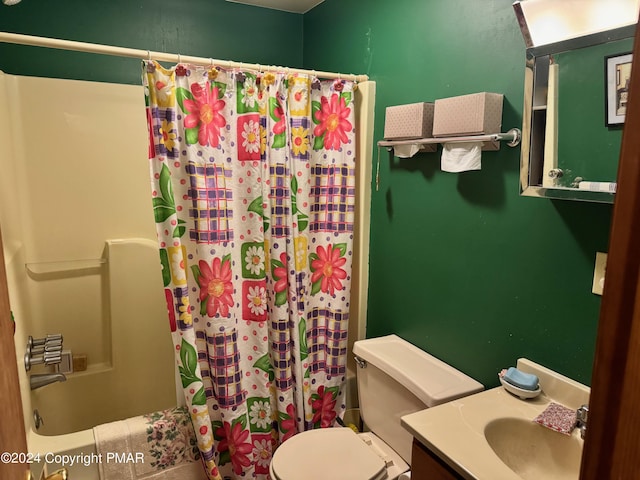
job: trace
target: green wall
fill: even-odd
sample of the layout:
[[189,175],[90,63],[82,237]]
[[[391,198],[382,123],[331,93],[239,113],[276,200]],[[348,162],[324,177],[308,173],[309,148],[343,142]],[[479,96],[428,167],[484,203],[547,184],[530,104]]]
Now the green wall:
[[[370,279],[367,337],[396,333],[491,387],[498,384],[496,373],[522,355],[589,385],[601,298],[590,293],[596,251],[607,251],[612,206],[566,201],[554,201],[519,196],[519,148],[511,149],[504,144],[499,152],[484,152],[481,171],[454,174],[439,171],[439,153],[422,154],[410,159],[389,161],[382,152],[380,192],[373,192],[371,231]],[[369,0],[365,6],[358,0],[328,0],[304,16],[304,63],[307,68],[367,74],[377,83],[375,141],[382,139],[385,107],[483,91],[504,93],[503,130],[522,125],[525,48],[512,8],[512,0]]]
[[[139,49],[246,62],[297,67],[302,65],[302,37],[303,19],[300,15],[232,3],[222,0],[111,0],[107,1],[87,0],[25,0],[11,8],[0,4],[0,31],[119,46]],[[0,44],[0,71],[27,75],[140,84],[140,60],[5,44]]]

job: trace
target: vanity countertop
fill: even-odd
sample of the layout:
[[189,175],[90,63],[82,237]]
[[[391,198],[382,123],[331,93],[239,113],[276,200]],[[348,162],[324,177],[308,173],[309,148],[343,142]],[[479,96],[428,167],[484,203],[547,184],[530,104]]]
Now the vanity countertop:
[[[461,475],[470,480],[482,479],[503,480],[522,480],[522,478],[501,461],[492,449],[485,437],[485,427],[495,419],[514,418],[533,421],[536,416],[543,412],[552,401],[573,409],[587,403],[590,391],[588,387],[565,377],[525,359],[518,359],[518,368],[528,373],[534,373],[538,375],[542,392],[537,398],[523,400],[506,391],[503,387],[498,387],[401,417],[401,423],[414,437]],[[571,435],[579,437],[579,432],[575,429]]]

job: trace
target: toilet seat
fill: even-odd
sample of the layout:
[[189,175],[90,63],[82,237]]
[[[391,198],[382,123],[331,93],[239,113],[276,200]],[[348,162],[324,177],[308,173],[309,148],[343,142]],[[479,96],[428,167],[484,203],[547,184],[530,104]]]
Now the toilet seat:
[[303,432],[292,437],[284,443],[276,450],[271,463],[271,472],[274,480],[298,480],[303,477],[307,480],[382,480],[387,478],[386,463],[349,428],[326,428]]

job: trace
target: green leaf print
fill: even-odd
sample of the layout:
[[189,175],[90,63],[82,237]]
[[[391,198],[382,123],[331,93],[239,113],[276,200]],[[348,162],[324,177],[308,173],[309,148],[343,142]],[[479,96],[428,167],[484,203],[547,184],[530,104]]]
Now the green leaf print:
[[276,116],[275,111],[279,106],[279,104],[277,98],[273,97],[269,97],[269,114],[272,120],[276,122],[280,121],[280,118]]
[[286,144],[286,137],[285,133],[281,133],[283,134],[274,135],[273,140],[271,146],[271,148],[276,149],[283,148]]
[[175,213],[175,208],[166,204],[163,198],[155,197],[152,201],[154,211],[155,223],[162,223]]
[[248,211],[255,213],[261,217],[263,217],[263,207],[262,196],[259,196],[250,203],[248,207]]
[[340,94],[340,98],[344,98],[345,102],[345,106],[348,106],[352,99],[352,93],[350,92],[343,92]]
[[185,109],[184,105],[184,101],[185,99],[194,100],[194,98],[192,94],[186,89],[181,87],[177,87],[179,88],[176,88],[176,98],[179,105],[181,109],[184,113],[190,113]]
[[230,253],[226,255],[221,259],[221,265],[225,263],[226,262],[231,262],[231,255]]
[[260,216],[263,220],[263,226],[264,232],[267,232],[269,228],[269,219],[264,215],[263,202],[263,197],[259,196],[250,203],[248,207],[248,211],[256,214]]
[[299,210],[297,204],[297,195],[298,185],[297,178],[293,175],[291,182],[291,195],[292,211],[293,215],[297,215],[298,232],[303,232],[306,228],[308,224],[308,216]]
[[299,334],[300,356],[301,360],[305,360],[308,356],[307,334],[306,329],[306,320],[301,316],[300,322],[298,326]]
[[224,439],[223,433],[224,433],[223,423],[224,422],[217,420],[211,422],[211,426],[213,434],[215,440],[219,441]]
[[192,405],[205,405],[206,403],[206,396],[205,392],[204,387],[201,387],[198,391],[193,397],[192,401]]
[[304,378],[310,378],[310,368],[306,368],[308,369],[305,371]]
[[312,120],[315,125],[322,123],[316,118],[316,113],[321,110],[321,103],[317,101],[312,101]]
[[312,289],[310,293],[312,296],[315,295],[321,291],[321,284],[322,280],[320,279],[318,280],[312,284]]
[[201,299],[200,308],[200,315],[203,316],[206,314],[207,310],[207,305],[209,296],[207,295],[202,301]]
[[322,136],[317,136],[314,138],[314,142],[313,149],[316,150],[320,150],[324,148],[324,137],[326,132],[321,135]]
[[195,382],[201,382],[201,379],[196,375],[197,361],[197,354],[195,348],[183,339],[180,348],[180,355],[182,366],[179,367],[179,371],[181,376],[183,389],[189,385]]
[[185,226],[186,222],[184,220],[178,219],[177,221],[177,225],[173,232],[173,238],[179,238],[183,236],[186,231],[186,227]]
[[201,287],[199,279],[201,276],[201,272],[198,264],[190,266],[195,279],[198,286],[199,287]]
[[296,196],[298,188],[298,184],[297,179],[294,174],[291,180],[291,192],[292,214],[295,214],[294,215],[298,213],[297,204],[297,200]]
[[233,420],[232,419],[231,426],[233,427],[238,424],[242,425],[242,430],[246,430],[247,426],[247,418],[246,414],[244,414],[239,417]]
[[225,450],[225,451],[220,453],[219,459],[218,462],[220,466],[224,465],[230,462],[231,460],[230,452],[229,450]]
[[197,143],[198,141],[198,134],[199,130],[196,126],[196,128],[186,128],[185,131],[185,136],[186,142],[188,145],[192,145]]
[[308,221],[308,216],[302,213],[298,213],[298,230],[301,234],[307,227],[309,222]]
[[159,250],[160,259],[161,259],[162,270],[163,284],[165,288],[170,284],[171,280],[170,265],[168,253],[166,249],[163,248]]
[[333,248],[336,249],[337,247],[340,251],[340,256],[345,256],[345,255],[347,251],[347,244],[345,243],[342,243],[338,244],[334,244]]
[[278,306],[284,305],[287,301],[287,291],[286,289],[284,290],[276,293],[275,300],[275,305]]
[[216,87],[218,88],[218,99],[224,98],[223,97],[226,91],[227,86],[225,83],[219,82],[212,82],[210,86],[212,92],[215,86]]
[[256,361],[253,366],[267,373],[268,373],[268,377],[270,382],[274,381],[275,375],[270,359],[269,354],[265,354]]
[[156,223],[160,223],[168,219],[171,215],[175,213],[175,203],[172,190],[171,175],[169,170],[165,163],[163,165],[160,173],[159,184],[160,194],[158,197],[154,197],[152,201],[153,202],[154,214]]

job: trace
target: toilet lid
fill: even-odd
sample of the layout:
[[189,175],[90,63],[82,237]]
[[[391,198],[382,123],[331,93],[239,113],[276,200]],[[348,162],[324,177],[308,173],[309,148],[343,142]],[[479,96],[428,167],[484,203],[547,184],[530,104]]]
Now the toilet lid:
[[273,457],[271,466],[278,480],[298,480],[302,477],[306,480],[376,480],[385,478],[386,472],[386,463],[349,428],[326,428],[304,432],[290,438],[277,449]]

